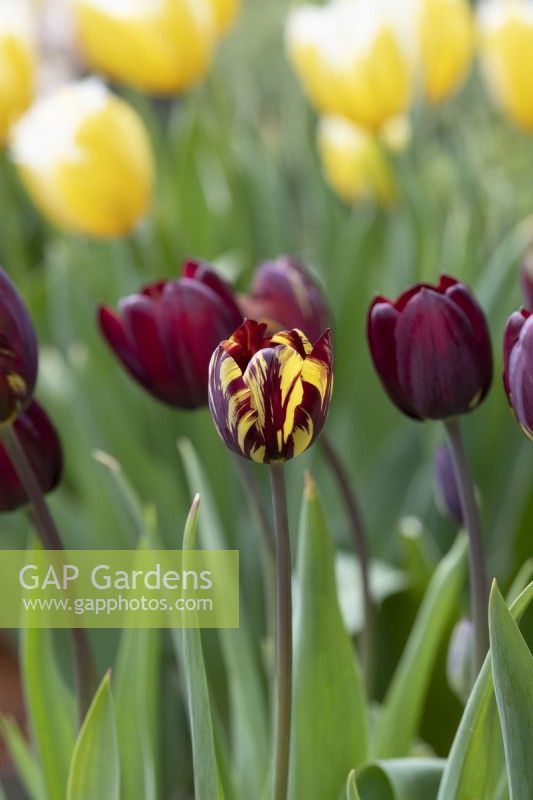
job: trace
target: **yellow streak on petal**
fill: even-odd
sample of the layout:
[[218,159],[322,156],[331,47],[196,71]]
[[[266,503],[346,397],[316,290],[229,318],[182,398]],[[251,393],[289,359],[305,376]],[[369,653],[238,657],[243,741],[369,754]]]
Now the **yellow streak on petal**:
[[293,432],[293,458],[304,452],[310,445],[313,437],[314,428],[312,419],[307,414],[307,424],[305,428],[296,428]]
[[21,376],[16,373],[9,373],[7,376],[7,382],[10,388],[15,394],[20,396],[25,394],[27,390],[27,385],[25,381]]
[[250,455],[253,461],[257,463],[265,463],[265,453],[266,449],[264,445],[262,445],[251,451]]
[[320,393],[322,405],[324,402],[328,384],[329,372],[329,368],[327,364],[320,360],[312,358],[307,358],[304,362],[302,370],[302,380],[314,386]]
[[244,380],[250,392],[252,405],[257,414],[257,424],[260,431],[264,431],[266,414],[265,403],[265,393],[264,389],[267,376],[267,364],[261,352],[257,352],[250,362],[244,374]]
[[291,347],[286,347],[279,350],[279,355],[281,383],[281,401],[283,406],[286,406],[284,423],[283,421],[282,442],[281,444],[279,440],[281,433],[278,436],[278,446],[281,451],[283,442],[286,443],[293,430],[296,410],[303,400],[303,386],[300,378],[303,366],[305,362],[297,352]]
[[[273,344],[289,345],[294,350],[291,338],[288,331],[282,331],[277,333],[270,339]],[[307,354],[311,353],[313,347],[304,333],[298,329],[294,329],[300,339],[305,352]]]

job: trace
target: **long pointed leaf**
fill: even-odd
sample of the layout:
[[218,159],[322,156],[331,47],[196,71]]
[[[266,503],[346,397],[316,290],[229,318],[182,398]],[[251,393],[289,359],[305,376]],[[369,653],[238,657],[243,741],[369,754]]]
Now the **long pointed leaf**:
[[2,734],[15,767],[19,778],[26,791],[32,800],[44,800],[46,796],[43,779],[39,765],[29,747],[23,734],[14,719],[3,717],[0,722]]
[[363,800],[435,800],[438,790],[444,766],[444,761],[439,759],[406,758],[371,762],[356,772],[356,799]]

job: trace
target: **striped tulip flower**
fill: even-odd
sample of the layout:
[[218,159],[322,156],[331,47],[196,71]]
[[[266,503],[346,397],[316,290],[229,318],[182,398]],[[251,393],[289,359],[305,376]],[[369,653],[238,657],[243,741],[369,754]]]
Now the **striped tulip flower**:
[[528,438],[533,439],[533,382],[531,378],[533,374],[533,315],[529,310],[522,309],[512,314],[507,323],[504,338],[504,386],[511,407],[519,424]]
[[437,286],[419,284],[406,291],[395,302],[378,296],[370,307],[368,319],[368,338],[374,364],[384,387],[392,401],[407,415],[418,420],[431,419],[444,420],[474,410],[486,396],[492,382],[492,357],[490,336],[484,314],[468,287],[454,278],[442,275]]
[[313,346],[302,332],[297,330],[284,331],[269,337],[266,325],[247,320],[228,340],[222,342],[212,355],[209,374],[209,406],[219,434],[229,448],[240,455],[259,463],[273,463],[287,461],[304,452],[316,439],[323,429],[329,408],[332,388],[332,372],[333,360],[330,331],[326,330]]
[[31,400],[37,377],[38,365],[38,351],[35,331],[27,308],[15,287],[5,272],[0,268],[0,425],[11,422],[27,407]]

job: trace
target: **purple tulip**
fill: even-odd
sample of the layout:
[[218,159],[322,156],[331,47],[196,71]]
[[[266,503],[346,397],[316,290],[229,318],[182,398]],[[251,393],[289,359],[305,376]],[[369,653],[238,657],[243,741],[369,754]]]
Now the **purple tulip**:
[[531,311],[533,311],[533,248],[530,247],[527,252],[524,258],[521,271],[521,287],[526,307]]
[[533,313],[523,309],[512,314],[507,323],[504,338],[504,386],[511,407],[523,431],[529,438],[533,438]]
[[[14,429],[27,456],[43,492],[48,493],[56,487],[62,475],[63,462],[61,442],[53,424],[44,410],[34,399],[24,412],[14,421]],[[0,444],[0,512],[12,511],[27,504],[28,499],[11,462],[2,444]]]
[[471,411],[481,403],[490,388],[492,377],[492,358],[490,337],[484,314],[468,287],[450,276],[442,275],[437,286],[419,284],[405,292],[394,302],[378,296],[370,307],[368,318],[368,337],[373,361],[385,389],[392,401],[407,415],[418,420],[433,419],[445,419]]
[[260,265],[255,275],[249,295],[241,297],[241,307],[245,317],[267,324],[269,333],[275,333],[281,330],[300,329],[311,342],[315,342],[330,325],[329,310],[323,292],[316,281],[299,261],[283,255],[275,261],[267,261]]
[[29,404],[35,387],[38,369],[38,349],[36,335],[28,309],[11,280],[0,267],[0,424],[13,421]]
[[193,409],[207,404],[208,386],[208,371],[211,355],[220,342],[228,337],[242,322],[242,315],[231,290],[206,264],[190,261],[185,264],[181,278],[153,283],[141,289],[140,293],[124,298],[119,305],[119,315],[107,307],[100,307],[99,320],[101,332],[117,357],[133,378],[156,398],[170,405],[186,409]]

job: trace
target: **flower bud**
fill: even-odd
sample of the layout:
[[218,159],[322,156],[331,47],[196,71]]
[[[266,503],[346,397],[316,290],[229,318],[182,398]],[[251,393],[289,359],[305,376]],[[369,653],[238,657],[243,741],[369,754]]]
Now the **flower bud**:
[[265,323],[269,334],[284,330],[296,328],[304,332],[308,339],[313,342],[317,340],[325,329],[330,327],[329,310],[323,293],[317,282],[299,261],[283,255],[274,261],[267,261],[260,265],[255,274],[249,295],[241,299],[241,306],[245,317]]
[[488,89],[495,102],[508,117],[517,125],[533,132],[533,83],[530,78],[533,67],[533,19],[530,2],[488,0],[481,4],[478,17],[481,37],[481,52],[483,69]]
[[115,81],[133,86],[139,90],[157,94],[171,94],[187,89],[205,75],[209,67],[216,41],[215,4],[220,12],[222,22],[226,21],[226,4],[220,0],[220,10],[214,0],[75,0],[75,5],[80,44],[88,63],[96,70]]
[[447,657],[446,670],[448,684],[461,702],[466,703],[471,692],[474,655],[474,635],[473,626],[470,620],[463,618],[457,623],[452,634]]
[[504,336],[504,387],[511,407],[519,424],[528,438],[533,439],[533,383],[532,379],[533,369],[533,313],[523,309],[512,314],[507,323]]
[[355,3],[341,1],[319,6],[303,5],[290,14],[287,27],[286,40],[289,57],[312,103],[323,114],[344,116],[360,126],[376,131],[388,120],[406,111],[410,105],[412,85],[412,72],[404,34],[405,11],[400,10],[398,4],[380,0],[367,0]]
[[521,286],[526,308],[531,311],[533,311],[533,247],[530,246],[526,252],[522,265],[521,276]]
[[36,79],[36,58],[31,19],[31,11],[27,0],[18,0],[14,1],[2,0],[0,4],[0,146],[4,144],[11,126],[29,106],[34,96]]
[[37,377],[38,367],[38,349],[36,335],[29,312],[17,290],[5,272],[0,268],[0,425],[10,422],[30,404]]
[[346,203],[353,204],[363,200],[374,199],[383,206],[388,206],[394,201],[396,194],[396,182],[384,148],[377,137],[363,128],[356,125],[341,117],[322,117],[318,130],[318,146],[325,178],[332,188]]
[[266,332],[266,325],[251,321],[247,321],[227,340],[222,342],[213,354],[209,374],[209,405],[217,430],[228,448],[240,455],[259,463],[268,463],[289,460],[304,452],[316,439],[323,429],[329,408],[332,388],[332,350],[329,330],[312,346],[304,334],[299,330],[284,331],[269,337]]
[[492,358],[490,336],[483,312],[469,289],[463,283],[443,274],[438,285],[419,284],[406,291],[394,302],[378,296],[370,306],[368,318],[368,339],[375,367],[386,391],[391,399],[405,414],[418,420],[433,419],[445,419],[471,411],[481,403],[490,388],[492,377]]
[[12,155],[29,194],[45,216],[62,228],[96,237],[118,236],[128,233],[147,212],[151,203],[153,178],[153,156],[147,133],[140,118],[133,108],[110,92],[97,79],[88,79],[65,86],[39,102],[15,125],[12,138]]
[[[59,482],[62,474],[63,462],[61,443],[53,424],[41,406],[34,399],[28,407],[14,422],[14,428],[43,492],[47,493],[53,490]],[[29,502],[15,470],[3,446],[0,442],[0,512],[13,511]]]
[[433,103],[441,102],[456,91],[464,81],[467,76],[472,63],[474,44],[474,27],[471,9],[467,0],[420,0],[418,14],[418,32],[420,56],[419,66],[423,91],[426,98]]
[[195,262],[187,262],[181,279],[156,282],[146,286],[137,294],[124,298],[119,305],[120,315],[103,306],[98,313],[101,332],[118,359],[134,379],[156,398],[170,405],[186,409],[193,409],[207,404],[208,386],[208,371],[211,355],[221,340],[226,338],[242,321],[242,315],[229,287],[206,265]]
[[463,518],[461,498],[455,472],[455,468],[451,452],[449,448],[446,444],[441,444],[437,449],[435,455],[435,488],[437,505],[445,517],[461,526],[463,525]]

